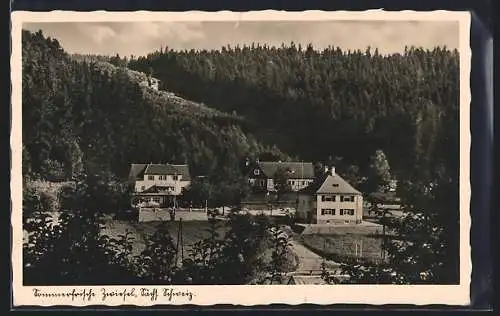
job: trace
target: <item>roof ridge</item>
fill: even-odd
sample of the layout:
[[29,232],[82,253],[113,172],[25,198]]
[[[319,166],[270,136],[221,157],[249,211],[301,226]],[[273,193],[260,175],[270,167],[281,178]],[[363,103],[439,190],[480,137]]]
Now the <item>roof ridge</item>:
[[[312,193],[326,194],[330,193],[347,194],[361,194],[361,192],[355,188],[341,176],[338,174],[333,175],[325,173],[319,177],[310,185],[299,191],[301,193],[311,194]],[[340,182],[338,186],[335,186],[336,189],[329,193],[328,189],[331,190],[331,188],[324,187],[328,181],[332,181],[336,179]],[[327,192],[321,192],[319,191],[326,191]]]

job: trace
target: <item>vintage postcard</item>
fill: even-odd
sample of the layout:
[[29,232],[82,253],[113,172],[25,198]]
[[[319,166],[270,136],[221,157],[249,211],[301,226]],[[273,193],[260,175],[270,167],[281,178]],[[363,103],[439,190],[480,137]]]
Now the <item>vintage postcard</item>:
[[360,12],[282,12],[268,10],[256,12],[13,12],[12,17],[12,239],[13,297],[14,306],[183,305],[345,304],[427,304],[468,305],[471,273],[469,204],[470,14],[465,12],[386,12],[379,10]]

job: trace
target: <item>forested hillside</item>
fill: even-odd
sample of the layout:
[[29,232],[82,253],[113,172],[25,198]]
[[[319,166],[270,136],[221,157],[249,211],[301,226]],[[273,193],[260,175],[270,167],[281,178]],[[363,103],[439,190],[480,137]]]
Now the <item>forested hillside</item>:
[[426,178],[442,163],[455,174],[458,168],[459,52],[439,48],[429,51],[411,48],[403,54],[381,55],[375,50],[347,52],[335,47],[316,52],[311,45],[305,48],[293,44],[279,48],[256,45],[232,48],[228,46],[219,51],[183,51],[163,50],[127,62],[130,68],[147,72],[152,70],[154,76],[161,79],[165,88],[192,100],[206,102],[220,110],[241,115],[258,125],[260,137],[277,143],[279,148],[306,160],[325,161],[330,155],[341,156],[347,161],[366,169],[370,155],[377,149],[382,149],[387,155],[393,171],[401,177],[408,178],[413,172]]
[[[399,180],[398,191],[405,216],[401,219],[382,219],[387,228],[395,231],[399,238],[383,243],[388,252],[390,264],[386,266],[375,266],[368,269],[350,266],[346,270],[354,283],[433,283],[453,284],[458,282],[459,216],[458,192],[459,148],[459,54],[457,50],[408,48],[401,54],[381,55],[375,50],[345,52],[338,48],[330,48],[320,51],[291,43],[278,48],[258,44],[247,47],[225,47],[217,51],[174,51],[167,48],[127,62],[129,68],[149,72],[161,80],[164,88],[195,101],[202,101],[223,111],[241,116],[257,126],[258,138],[275,143],[281,149],[304,160],[323,161],[333,160],[341,175],[350,174],[346,178],[366,194],[377,189],[370,186],[361,188],[355,179],[366,176],[369,181],[395,176]],[[376,209],[376,214],[384,214]]]
[[[174,262],[175,246],[165,225],[152,236],[150,247],[137,258],[127,258],[128,237],[113,241],[102,238],[100,220],[104,211],[119,209],[113,201],[119,197],[110,187],[114,176],[125,177],[131,163],[160,162],[188,163],[193,175],[208,175],[213,187],[201,181],[191,187],[201,191],[204,200],[215,200],[219,203],[235,202],[247,184],[240,171],[246,156],[258,156],[262,159],[300,159],[325,162],[331,157],[342,156],[347,165],[351,165],[352,178],[367,176],[368,180],[388,179],[395,174],[399,181],[398,190],[404,217],[387,219],[381,212],[383,227],[394,232],[397,238],[383,238],[389,261],[387,265],[347,264],[342,268],[352,283],[433,284],[457,284],[459,275],[458,138],[459,81],[458,52],[439,48],[429,51],[409,49],[403,54],[383,56],[374,51],[345,52],[333,48],[322,51],[293,45],[274,48],[263,46],[224,48],[219,51],[159,51],[142,58],[125,61],[118,57],[69,56],[55,39],[47,38],[41,33],[22,32],[23,173],[44,180],[75,180],[74,185],[53,201],[43,198],[28,186],[23,187],[24,228],[37,240],[24,246],[25,279],[32,284],[115,284],[136,282],[140,284],[248,284],[258,270],[281,276],[288,242],[277,229],[270,231],[267,216],[231,215],[227,223],[229,230],[219,241],[216,233],[217,219],[210,219],[211,237],[201,241],[179,270]],[[51,209],[64,210],[61,226],[47,227],[46,212]],[[146,73],[161,79],[164,91],[157,91],[140,85]],[[270,265],[260,263],[262,249],[274,249]]]
[[264,154],[286,158],[278,149],[263,145],[252,134],[249,125],[239,117],[223,113],[198,103],[188,101],[169,93],[141,87],[138,83],[144,75],[101,61],[77,60],[71,58],[55,39],[45,38],[42,32],[34,33],[23,31],[22,38],[23,92],[23,173],[38,174],[47,179],[69,179],[84,168],[89,172],[107,172],[117,176],[125,176],[131,163],[160,162],[189,163],[193,175],[214,175],[220,180],[233,181],[245,156]]

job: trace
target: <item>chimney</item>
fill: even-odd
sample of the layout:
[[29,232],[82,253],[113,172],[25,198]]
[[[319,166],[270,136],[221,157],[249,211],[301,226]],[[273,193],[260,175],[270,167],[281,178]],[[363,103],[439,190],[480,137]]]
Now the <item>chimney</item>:
[[324,172],[325,174],[329,172],[329,167],[327,166],[324,167]]
[[330,172],[331,176],[335,176],[335,167],[333,166],[330,167]]

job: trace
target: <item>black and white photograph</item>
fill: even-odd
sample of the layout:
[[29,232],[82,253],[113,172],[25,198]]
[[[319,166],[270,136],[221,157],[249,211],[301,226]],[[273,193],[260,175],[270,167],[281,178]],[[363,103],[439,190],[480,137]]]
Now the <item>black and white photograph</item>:
[[[14,281],[18,283],[19,300],[48,306],[62,299],[69,304],[126,304],[129,296],[153,305],[157,296],[165,296],[163,304],[208,304],[210,292],[220,292],[216,303],[226,302],[223,295],[242,295],[241,300],[249,303],[283,303],[330,302],[343,291],[345,302],[372,302],[367,296],[377,294],[379,302],[413,302],[415,295],[448,295],[451,302],[467,300],[470,274],[469,224],[468,133],[468,34],[467,15],[368,12],[312,15],[270,11],[266,14],[217,13],[156,15],[107,13],[47,12],[18,17],[12,47],[17,50],[18,73],[13,75],[13,133],[13,189],[19,196],[13,199],[14,244],[13,249]],[[386,296],[380,286],[388,286],[400,295]],[[374,285],[363,290],[355,290],[358,285]]]

